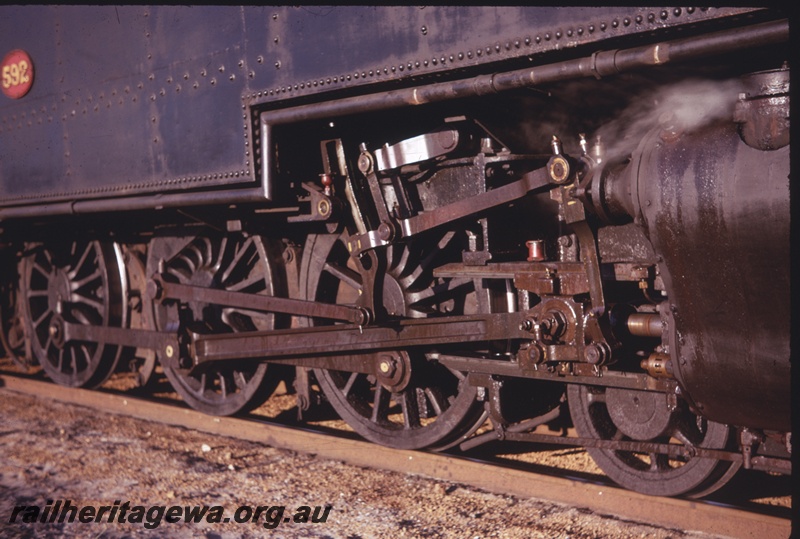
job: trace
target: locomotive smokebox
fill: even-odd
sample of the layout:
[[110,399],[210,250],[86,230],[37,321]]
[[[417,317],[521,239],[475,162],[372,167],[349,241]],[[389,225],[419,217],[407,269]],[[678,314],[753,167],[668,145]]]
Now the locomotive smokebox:
[[603,209],[617,220],[624,214],[643,227],[659,258],[659,267],[667,292],[670,329],[669,351],[677,378],[685,390],[684,396],[707,418],[723,423],[790,431],[790,249],[789,238],[790,216],[789,187],[790,152],[788,142],[788,96],[749,99],[742,90],[735,121],[716,122],[690,132],[661,127],[644,138],[625,167],[607,168],[602,174]]

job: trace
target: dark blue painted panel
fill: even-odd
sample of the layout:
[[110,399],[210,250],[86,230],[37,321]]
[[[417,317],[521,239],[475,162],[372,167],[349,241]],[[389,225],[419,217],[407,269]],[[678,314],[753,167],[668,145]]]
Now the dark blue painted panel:
[[0,55],[21,47],[33,57],[37,76],[29,94],[16,101],[0,95],[0,206],[27,203],[33,200],[68,200],[222,185],[238,186],[255,182],[245,104],[280,106],[282,100],[302,96],[323,99],[326,91],[346,89],[368,92],[370,84],[437,74],[480,66],[490,72],[496,63],[516,59],[540,61],[548,51],[568,49],[615,36],[642,32],[734,14],[737,10],[695,10],[639,8],[428,7],[320,6],[281,7],[97,6],[13,6],[0,8]]

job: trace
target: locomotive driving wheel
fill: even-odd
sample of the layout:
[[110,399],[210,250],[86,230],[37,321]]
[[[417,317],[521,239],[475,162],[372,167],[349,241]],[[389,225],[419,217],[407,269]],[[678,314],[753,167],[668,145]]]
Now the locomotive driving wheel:
[[94,388],[103,383],[113,372],[119,359],[120,347],[98,342],[63,342],[60,333],[60,321],[95,326],[124,326],[125,318],[123,280],[120,268],[120,252],[117,246],[106,242],[92,241],[77,241],[71,243],[29,246],[30,254],[23,259],[22,282],[23,307],[31,341],[32,352],[45,372],[55,382],[63,386]]
[[[246,293],[271,295],[282,294],[284,284],[273,262],[275,256],[270,245],[257,236],[213,236],[200,235],[179,238],[160,236],[154,238],[150,245],[148,258],[148,276],[160,271],[165,280],[188,285]],[[267,375],[268,366],[250,361],[228,361],[192,372],[188,369],[192,364],[189,350],[182,345],[178,367],[162,363],[163,370],[173,387],[192,408],[212,415],[229,415],[259,407],[271,394],[281,378]],[[276,329],[276,315],[242,308],[218,306],[197,300],[183,303],[171,301],[153,304],[156,325],[159,330],[176,329],[184,336],[189,332],[211,334]]]
[[[469,384],[465,373],[453,370],[429,359],[424,350],[381,350],[373,355],[373,372],[364,373],[319,369],[314,371],[321,388],[336,412],[357,432],[370,441],[393,447],[407,449],[427,448],[442,449],[458,442],[479,427],[485,419],[482,404],[476,400],[477,389]],[[462,245],[455,233],[449,232],[424,242],[391,246],[383,253],[386,270],[382,277],[383,307],[389,317],[421,317],[472,312],[476,309],[474,287],[471,280],[435,279],[432,274],[433,267],[461,256]],[[363,292],[364,280],[345,245],[344,236],[317,235],[308,237],[301,276],[301,285],[306,290],[306,299],[330,303],[354,303]],[[314,319],[313,324],[320,325],[331,322]]]
[[[569,409],[578,436],[619,441],[642,441],[658,443],[678,442],[690,447],[713,449],[726,449],[730,439],[730,428],[693,414],[681,399],[674,409],[668,406],[666,395],[662,393],[614,388],[572,385],[568,387]],[[672,457],[665,454],[593,448],[589,447],[587,451],[600,468],[614,481],[626,488],[650,495],[700,497],[710,494],[728,482],[740,467],[740,463],[697,457]]]

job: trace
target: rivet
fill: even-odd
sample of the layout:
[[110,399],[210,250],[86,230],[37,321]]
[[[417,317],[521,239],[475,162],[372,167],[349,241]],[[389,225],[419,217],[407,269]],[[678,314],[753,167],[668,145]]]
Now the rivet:
[[535,41],[537,44],[541,43],[542,38],[540,38],[542,37],[537,35],[535,39]]
[[613,28],[617,28],[619,25],[619,21],[616,19],[615,18],[612,22],[612,26]]
[[623,19],[623,25],[627,27],[628,26],[630,25],[631,21],[631,19],[627,17]]
[[660,16],[662,20],[666,20],[667,19],[669,15],[668,11],[664,10],[662,10],[660,14]]
[[640,24],[643,20],[643,19],[642,15],[637,15],[635,18],[635,22],[638,24]]
[[562,36],[562,32],[560,31],[556,31],[555,35],[556,39],[560,39]]
[[552,38],[551,37],[550,33],[546,33],[544,36],[544,38],[547,42],[548,41]]
[[607,24],[604,22],[603,21],[600,25],[600,29],[601,31],[605,31],[607,27]]
[[525,45],[528,45],[528,47],[531,43],[531,39],[530,37],[526,37],[524,41]]
[[573,31],[571,28],[567,30],[566,34],[568,37],[572,37],[573,33]]
[[577,33],[579,36],[583,35],[584,31],[583,27],[578,27],[577,32]]
[[588,27],[588,31],[591,33],[593,33],[595,29],[595,26],[593,25],[589,25]]
[[675,17],[679,17],[680,16],[682,12],[681,8],[675,8],[673,12]]

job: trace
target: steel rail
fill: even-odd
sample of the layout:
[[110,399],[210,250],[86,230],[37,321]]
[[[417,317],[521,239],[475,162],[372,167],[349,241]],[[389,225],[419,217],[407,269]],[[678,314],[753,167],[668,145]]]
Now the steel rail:
[[788,519],[702,501],[649,496],[611,486],[536,473],[508,466],[487,466],[486,462],[452,455],[393,449],[363,441],[248,419],[210,416],[193,410],[125,394],[69,388],[42,381],[0,373],[0,395],[6,397],[19,393],[90,408],[96,411],[127,416],[263,444],[286,450],[315,454],[322,458],[342,461],[352,465],[404,473],[418,474],[446,481],[454,481],[500,494],[539,499],[587,509],[596,514],[610,515],[646,524],[681,530],[702,532],[744,539],[764,539],[789,537],[792,522]]

